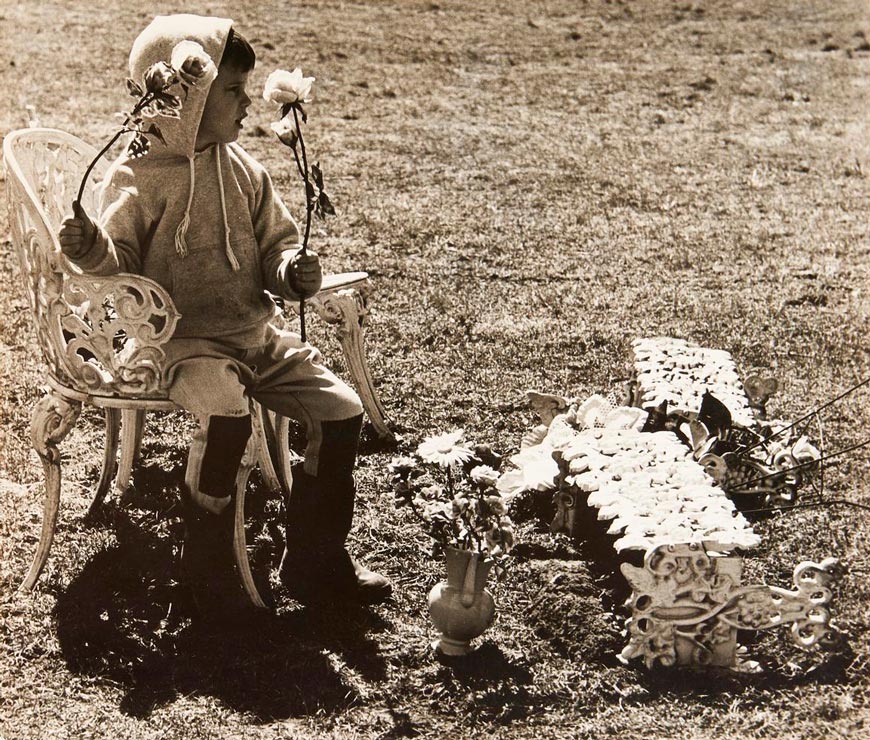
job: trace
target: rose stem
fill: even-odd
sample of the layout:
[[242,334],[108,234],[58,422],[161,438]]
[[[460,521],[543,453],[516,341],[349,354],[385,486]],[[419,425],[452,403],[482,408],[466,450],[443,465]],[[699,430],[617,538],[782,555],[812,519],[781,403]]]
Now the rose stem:
[[[74,208],[80,207],[81,199],[83,195],[85,185],[91,172],[99,159],[105,154],[123,133],[130,131],[127,127],[129,122],[129,118],[124,122],[124,127],[116,133],[91,162],[85,172],[81,182],[76,200],[74,202]],[[141,111],[153,98],[153,93],[147,92],[138,102],[131,113],[131,116],[135,115]]]
[[[303,341],[305,341],[305,331],[304,308],[304,298],[300,302],[299,312],[300,314],[300,334]],[[300,175],[305,181],[305,176],[299,156],[295,146],[291,147],[297,166]],[[304,244],[301,251],[304,251]],[[306,195],[307,193],[307,186],[306,188]]]
[[[302,245],[300,253],[305,256],[310,233],[311,219],[313,207],[313,201],[308,193],[311,189],[309,178],[307,159],[303,136],[298,115],[298,107],[294,105],[293,108],[294,122],[296,129],[302,155],[302,166],[301,173],[305,184],[306,204],[306,222]],[[302,342],[306,341],[304,305],[305,301],[304,297],[300,299],[299,311],[300,317],[300,335]],[[298,157],[294,147],[294,156]]]
[[314,200],[309,196],[310,189],[309,170],[305,145],[298,114],[298,107],[294,105],[293,108],[294,121],[301,150],[302,160],[303,177],[306,187],[306,221],[305,232],[303,237],[302,252],[304,253],[307,247],[310,233],[311,217],[314,207]]
[[86,182],[90,174],[97,162],[117,140],[120,136],[128,130],[126,127],[118,131],[90,163],[85,172],[80,185],[77,196],[73,205],[75,210],[79,209]]
[[[297,167],[298,172],[304,181],[305,176],[301,161],[295,145],[291,147]],[[298,139],[298,133],[297,136]]]

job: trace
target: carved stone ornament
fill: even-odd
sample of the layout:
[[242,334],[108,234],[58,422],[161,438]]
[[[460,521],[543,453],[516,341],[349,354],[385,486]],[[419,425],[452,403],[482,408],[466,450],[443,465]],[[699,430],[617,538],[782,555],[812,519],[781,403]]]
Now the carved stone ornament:
[[672,545],[659,547],[647,553],[642,569],[625,563],[620,569],[634,591],[628,602],[633,612],[628,621],[629,642],[619,657],[623,662],[640,657],[649,669],[656,665],[712,665],[739,668],[736,651],[737,630],[762,630],[783,626],[788,628],[791,639],[801,648],[813,647],[828,631],[830,615],[826,607],[832,597],[829,585],[835,576],[837,561],[831,557],[820,563],[802,562],[793,570],[794,591],[765,585],[741,586],[742,561],[737,557],[710,557],[700,545]]

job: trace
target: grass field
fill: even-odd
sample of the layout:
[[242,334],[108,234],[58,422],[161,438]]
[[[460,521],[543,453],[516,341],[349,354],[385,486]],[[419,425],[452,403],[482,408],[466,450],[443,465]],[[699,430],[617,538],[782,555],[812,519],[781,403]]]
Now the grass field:
[[[252,87],[257,94],[271,69],[298,65],[317,78],[306,139],[319,158],[338,213],[312,239],[329,271],[367,269],[376,288],[366,341],[374,377],[405,452],[427,435],[463,426],[471,438],[512,454],[533,421],[523,399],[527,389],[581,396],[612,389],[629,373],[629,344],[635,336],[672,335],[731,351],[740,368],[767,367],[781,380],[772,413],[794,419],[870,374],[870,243],[870,8],[864,0],[690,2],[595,0],[188,3],[184,10],[232,17],[259,54]],[[151,417],[130,507],[109,503],[102,521],[87,525],[82,520],[100,469],[101,416],[89,409],[64,444],[64,487],[59,530],[48,566],[33,594],[16,592],[34,551],[41,512],[41,465],[29,445],[30,409],[40,396],[43,374],[17,273],[4,204],[0,211],[0,483],[0,739],[48,738],[561,738],[785,738],[862,737],[870,724],[870,528],[865,511],[843,505],[803,508],[757,523],[764,543],[747,558],[747,579],[787,586],[795,563],[835,555],[846,568],[833,597],[841,637],[833,648],[801,653],[780,634],[766,634],[748,647],[764,674],[649,672],[613,658],[623,644],[604,583],[588,570],[576,542],[548,536],[545,521],[526,516],[520,524],[521,547],[506,580],[493,587],[499,614],[475,658],[452,665],[434,658],[425,598],[442,573],[412,521],[393,507],[386,466],[395,453],[366,433],[359,468],[360,499],[352,539],[357,552],[395,581],[396,599],[383,607],[341,614],[304,611],[276,590],[277,608],[243,632],[207,629],[190,619],[175,576],[181,523],[166,514],[180,486],[190,420],[178,414]],[[152,14],[180,10],[167,2],[2,2],[0,6],[0,133],[25,125],[30,104],[42,125],[66,129],[96,144],[107,139],[124,105],[127,50]],[[260,98],[252,107],[240,142],[270,169],[293,212],[301,213],[302,194],[288,157],[267,129],[272,113]],[[870,423],[867,387],[822,414],[825,448],[831,452],[865,440]],[[840,458],[825,474],[826,497],[870,504],[868,448]],[[263,534],[276,533],[276,504],[254,480],[255,568],[265,574],[281,552]],[[552,578],[567,569],[581,573],[584,590],[562,600],[552,593]],[[341,355],[328,329],[311,321],[310,335],[342,373]]]

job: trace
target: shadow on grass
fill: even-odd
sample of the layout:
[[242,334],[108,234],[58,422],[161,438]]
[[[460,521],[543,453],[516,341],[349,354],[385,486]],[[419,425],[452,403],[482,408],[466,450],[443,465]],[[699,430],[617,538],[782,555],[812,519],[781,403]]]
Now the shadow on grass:
[[522,656],[512,657],[504,654],[500,647],[490,641],[486,641],[468,655],[452,657],[436,653],[434,658],[439,663],[438,682],[452,694],[473,697],[475,717],[485,718],[503,725],[527,717],[539,699],[534,687],[534,676],[526,658]]
[[485,641],[476,650],[465,656],[449,656],[439,653],[435,656],[439,663],[451,669],[453,676],[469,685],[477,683],[488,684],[502,680],[508,680],[524,685],[533,683],[533,677],[529,667],[523,659],[511,659],[502,652],[501,648],[489,641]]
[[647,693],[636,697],[639,704],[661,697],[686,697],[703,704],[716,705],[722,696],[741,697],[742,706],[763,706],[773,692],[795,689],[800,686],[845,685],[861,685],[855,681],[850,681],[847,672],[850,661],[849,649],[836,649],[830,652],[795,655],[792,648],[791,657],[800,661],[803,666],[779,654],[761,656],[750,653],[750,657],[762,658],[762,671],[755,673],[742,673],[723,668],[701,668],[695,669],[683,667],[650,670],[637,667],[637,680]]
[[784,629],[765,631],[737,631],[738,660],[757,662],[756,670],[742,670],[713,666],[701,667],[683,666],[646,668],[641,662],[632,662],[630,669],[637,691],[622,699],[627,703],[641,704],[660,698],[684,698],[704,705],[717,706],[723,697],[740,697],[741,707],[757,706],[763,708],[776,693],[807,686],[849,686],[862,687],[867,685],[868,672],[855,667],[858,658],[847,635],[839,633],[825,646],[818,645],[808,650],[801,650],[789,640]]
[[341,711],[354,703],[358,695],[356,681],[384,679],[385,665],[368,633],[384,630],[387,624],[371,610],[343,608],[340,614],[290,607],[283,613],[252,610],[244,621],[231,624],[203,620],[194,609],[186,588],[177,581],[177,556],[181,540],[180,522],[167,519],[152,527],[133,521],[130,511],[116,509],[114,516],[118,542],[95,554],[59,597],[56,608],[58,639],[69,670],[119,686],[124,693],[120,708],[127,714],[142,718],[179,696],[209,695],[259,721]]

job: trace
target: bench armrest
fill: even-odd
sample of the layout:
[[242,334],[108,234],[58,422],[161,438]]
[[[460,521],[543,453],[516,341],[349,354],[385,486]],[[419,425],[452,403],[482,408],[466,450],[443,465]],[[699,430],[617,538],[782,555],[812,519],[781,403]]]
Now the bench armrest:
[[165,395],[163,368],[165,357],[163,347],[171,337],[180,316],[167,292],[157,283],[143,276],[122,273],[109,276],[94,276],[69,272],[64,282],[62,294],[55,303],[54,311],[59,331],[53,334],[61,366],[75,389],[91,394],[104,395],[124,394],[145,397],[157,397]]

